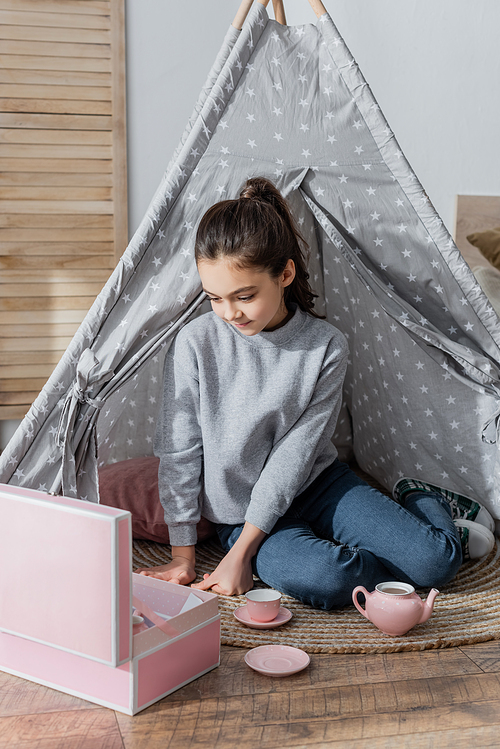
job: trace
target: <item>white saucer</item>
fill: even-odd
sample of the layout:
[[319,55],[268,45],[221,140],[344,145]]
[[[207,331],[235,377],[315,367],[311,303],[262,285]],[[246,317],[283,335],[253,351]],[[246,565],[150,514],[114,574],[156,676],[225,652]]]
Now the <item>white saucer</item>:
[[292,618],[292,612],[283,607],[280,607],[278,614],[272,621],[266,622],[258,622],[252,619],[251,618],[248,612],[248,606],[244,605],[236,609],[233,613],[234,617],[240,622],[251,628],[260,629],[270,629],[278,627],[287,622]]
[[278,677],[282,677],[294,674],[302,670],[308,666],[310,662],[310,657],[306,652],[300,649],[289,646],[271,645],[256,647],[245,654],[245,661],[249,667],[265,675]]

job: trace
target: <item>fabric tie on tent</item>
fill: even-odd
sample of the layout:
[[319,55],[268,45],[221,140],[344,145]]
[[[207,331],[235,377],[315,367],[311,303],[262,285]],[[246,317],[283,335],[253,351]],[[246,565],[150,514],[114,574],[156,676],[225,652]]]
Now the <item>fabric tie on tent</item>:
[[205,295],[201,293],[178,321],[170,323],[167,329],[159,334],[154,342],[132,357],[127,366],[123,366],[119,373],[103,369],[95,354],[89,349],[83,350],[76,368],[76,380],[66,396],[57,428],[56,442],[62,449],[61,466],[50,491],[70,496],[77,493],[77,482],[81,493],[83,481],[89,496],[80,497],[89,501],[99,501],[96,421],[100,411],[114,391],[123,385],[124,380],[133,377],[142,364],[159,349],[165,349],[179,328],[204,299]]
[[350,352],[343,407],[334,440],[343,451],[352,450],[360,467],[389,490],[399,477],[412,476],[478,498],[500,519],[500,459],[496,438],[500,417],[500,322],[403,154],[368,85],[328,13],[313,24],[289,27],[270,20],[262,4],[253,4],[241,31],[230,28],[171,162],[133,239],[55,370],[0,459],[0,480],[47,490],[61,481],[67,495],[97,501],[96,466],[152,453],[164,355],[176,331],[191,318],[206,311],[194,259],[195,232],[202,214],[217,201],[236,197],[248,176],[265,176],[272,180],[286,197],[310,249],[308,264],[319,312],[347,336]]
[[[95,443],[94,420],[95,415],[102,407],[105,401],[98,397],[91,396],[113,377],[114,373],[109,370],[103,371],[99,369],[100,363],[94,353],[89,349],[85,349],[82,353],[76,369],[76,381],[67,396],[61,414],[57,435],[57,443],[62,449],[61,482],[63,494],[76,491],[78,467],[83,463],[90,468],[85,458],[90,442]],[[80,432],[83,430],[88,433],[87,440],[82,444]],[[77,461],[73,444],[79,444],[78,457]],[[54,485],[51,490],[56,493],[60,490],[61,486]],[[92,474],[96,476],[97,486],[97,466],[93,465]],[[85,415],[81,412],[83,404],[88,406]],[[79,420],[81,425],[76,426]]]

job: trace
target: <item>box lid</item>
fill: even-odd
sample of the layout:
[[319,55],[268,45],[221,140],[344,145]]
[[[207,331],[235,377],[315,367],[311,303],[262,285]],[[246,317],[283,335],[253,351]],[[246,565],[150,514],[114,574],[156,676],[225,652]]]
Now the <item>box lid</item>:
[[39,642],[113,666],[119,665],[130,659],[132,646],[131,597],[131,516],[129,512],[69,498],[49,495],[43,492],[0,484],[0,630]]

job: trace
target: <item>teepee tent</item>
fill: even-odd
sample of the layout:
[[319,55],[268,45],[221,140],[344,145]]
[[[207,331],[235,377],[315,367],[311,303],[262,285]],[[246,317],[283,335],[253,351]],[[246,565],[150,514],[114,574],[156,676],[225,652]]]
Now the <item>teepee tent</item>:
[[269,19],[265,0],[244,1],[241,11],[246,18],[240,30],[231,25],[174,156],[136,234],[40,395],[0,458],[0,481],[98,502],[98,466],[151,453],[161,392],[163,358],[178,329],[194,316],[207,310],[193,258],[196,227],[205,210],[218,200],[237,196],[242,183],[250,176],[264,175],[273,181],[289,201],[310,247],[309,269],[318,300],[317,308],[348,337],[350,357],[342,410],[334,442],[344,450],[352,449],[359,465],[389,489],[399,476],[413,476],[478,497],[500,519],[500,468],[497,445],[500,391],[500,328],[498,318],[429,201],[336,27],[318,0],[310,0],[318,15],[317,23],[290,27]]

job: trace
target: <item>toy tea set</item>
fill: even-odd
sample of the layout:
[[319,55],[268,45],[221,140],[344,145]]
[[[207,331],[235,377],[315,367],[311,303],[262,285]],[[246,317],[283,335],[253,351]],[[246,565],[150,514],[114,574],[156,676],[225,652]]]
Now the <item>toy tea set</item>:
[[[352,596],[354,604],[360,613],[370,621],[384,633],[393,636],[400,636],[405,634],[416,625],[426,622],[432,614],[435,599],[439,592],[437,589],[433,588],[424,602],[411,585],[399,582],[384,582],[378,584],[373,592],[369,593],[362,585],[354,588]],[[358,600],[359,593],[364,594],[366,601],[364,610]]]
[[[360,613],[384,633],[393,636],[400,636],[405,634],[416,625],[426,622],[432,614],[435,599],[439,591],[433,588],[424,602],[410,584],[394,581],[378,583],[373,592],[369,592],[362,586],[357,586],[352,593],[353,602]],[[278,627],[292,619],[292,613],[280,605],[281,595],[278,591],[267,589],[250,590],[246,595],[247,604],[234,611],[234,617],[243,624],[254,629],[269,629]],[[308,654],[298,648],[276,645],[267,645],[252,649],[245,656],[246,664],[260,673],[271,676],[287,676],[298,672],[306,668],[310,661]],[[359,602],[358,597],[361,592],[365,598],[365,609]]]
[[[280,605],[282,595],[278,591],[270,589],[257,589],[249,591],[246,595],[247,604],[235,610],[234,616],[238,621],[247,626],[256,629],[270,629],[278,627],[292,619],[292,613]],[[310,664],[310,656],[301,649],[289,646],[275,645],[264,645],[248,651],[245,656],[245,661],[250,668],[265,675],[278,677],[289,676],[302,670]]]
[[[132,715],[219,665],[220,647],[220,619],[217,595],[132,573],[132,536],[130,512],[20,487],[0,484],[0,567],[10,573],[0,576],[0,670]],[[363,615],[389,635],[401,635],[430,616],[437,591],[432,590],[425,604],[409,584],[393,582],[379,584],[373,594],[358,586],[353,592],[354,602]],[[266,588],[248,591],[245,605],[233,612],[236,619],[252,629],[273,629],[291,620],[292,612],[280,605],[281,593]],[[310,655],[295,647],[265,644],[247,652],[244,659],[251,668],[269,676],[288,676],[308,667]],[[356,598],[360,592],[366,597],[366,610],[361,608]]]

